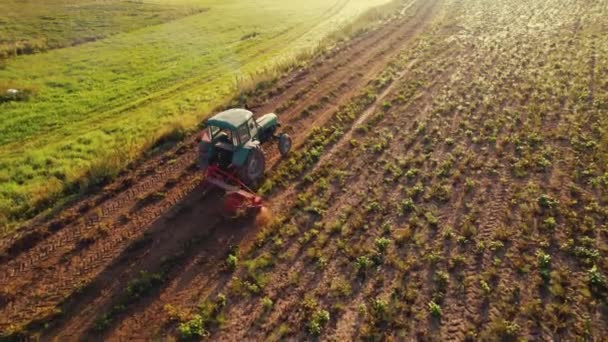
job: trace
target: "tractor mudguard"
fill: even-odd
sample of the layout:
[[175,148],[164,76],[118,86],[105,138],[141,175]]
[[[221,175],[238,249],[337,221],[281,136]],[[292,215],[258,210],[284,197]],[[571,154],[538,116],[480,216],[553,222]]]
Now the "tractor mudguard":
[[234,153],[232,159],[232,165],[236,167],[240,167],[244,165],[247,160],[248,157],[251,150],[251,149],[256,148],[260,145],[260,142],[256,141],[249,141],[249,142],[244,145],[244,146],[237,149]]

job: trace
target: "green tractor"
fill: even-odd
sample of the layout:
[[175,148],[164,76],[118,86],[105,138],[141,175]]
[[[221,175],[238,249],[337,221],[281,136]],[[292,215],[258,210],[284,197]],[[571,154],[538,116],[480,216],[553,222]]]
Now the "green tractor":
[[199,145],[199,159],[198,164],[200,169],[212,174],[216,180],[213,184],[221,183],[235,185],[253,186],[259,183],[264,175],[266,161],[261,145],[271,141],[277,141],[280,154],[285,157],[289,152],[292,144],[290,136],[284,133],[277,135],[277,130],[279,126],[277,115],[272,113],[254,119],[252,112],[244,109],[230,109],[214,116],[207,120],[206,125],[200,136]]

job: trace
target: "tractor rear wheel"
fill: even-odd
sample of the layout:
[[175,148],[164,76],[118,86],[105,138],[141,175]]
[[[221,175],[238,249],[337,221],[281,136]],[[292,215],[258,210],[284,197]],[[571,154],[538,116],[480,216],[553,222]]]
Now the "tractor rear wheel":
[[284,157],[288,155],[290,151],[292,146],[292,142],[291,138],[288,134],[284,133],[279,136],[278,146],[280,154]]
[[263,153],[262,148],[258,146],[259,147],[252,148],[248,156],[246,161],[243,166],[239,170],[239,177],[245,184],[249,186],[253,186],[257,185],[262,178],[264,174],[265,168],[265,157]]

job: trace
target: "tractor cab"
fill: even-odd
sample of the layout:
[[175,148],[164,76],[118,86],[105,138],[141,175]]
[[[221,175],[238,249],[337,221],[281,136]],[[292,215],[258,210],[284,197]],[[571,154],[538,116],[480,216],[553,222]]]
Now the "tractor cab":
[[256,147],[259,143],[256,138],[258,129],[251,112],[244,110],[230,110],[219,114],[209,119],[201,137],[201,146],[214,151],[222,168],[226,168],[232,165],[238,167],[242,165],[250,149]]

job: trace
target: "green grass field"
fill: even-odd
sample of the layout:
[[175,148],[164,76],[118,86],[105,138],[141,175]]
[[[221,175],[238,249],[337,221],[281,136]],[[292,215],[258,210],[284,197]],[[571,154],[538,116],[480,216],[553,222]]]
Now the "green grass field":
[[76,45],[92,41],[118,33],[130,31],[147,26],[160,24],[175,19],[207,10],[207,8],[195,4],[191,5],[164,3],[145,3],[133,1],[122,1],[112,0],[103,2],[87,0],[57,0],[37,1],[5,0],[0,3],[0,59],[21,54],[30,54],[53,49]]
[[[34,0],[23,6],[15,0],[0,4],[0,30],[14,30],[14,34],[2,39],[1,44],[42,40],[55,43],[45,45],[45,49],[66,46],[41,53],[5,58],[0,69],[0,95],[10,88],[23,89],[31,92],[29,99],[22,101],[0,101],[0,227],[6,232],[44,208],[84,187],[83,179],[92,177],[90,172],[111,173],[137,156],[156,139],[171,130],[193,127],[213,109],[234,95],[238,88],[237,81],[291,60],[299,54],[316,47],[322,39],[372,7],[383,4],[389,0],[316,0],[280,2],[273,0],[184,0],[116,1]],[[89,43],[70,46],[90,37],[107,37]],[[46,25],[50,20],[57,25]]]

